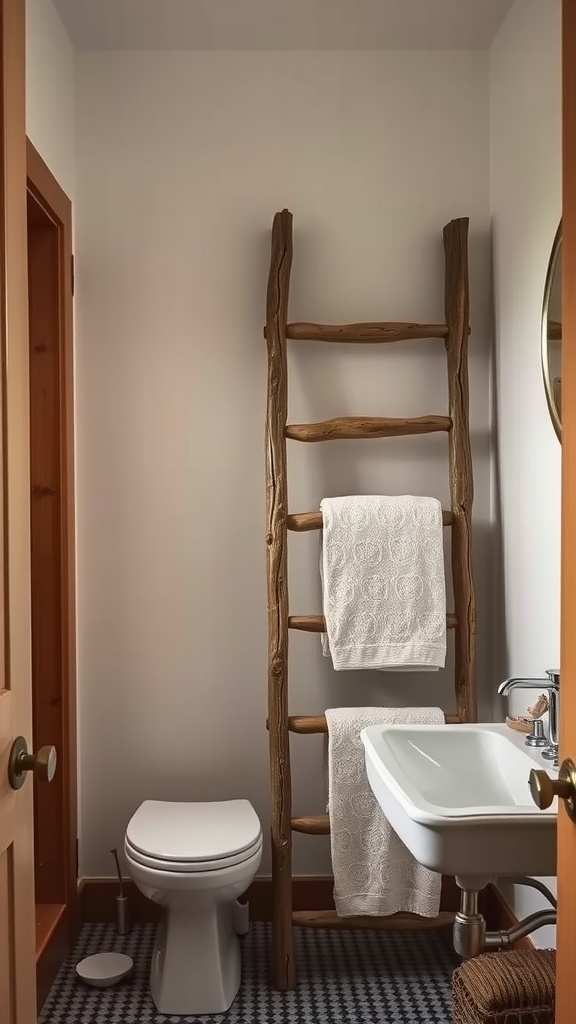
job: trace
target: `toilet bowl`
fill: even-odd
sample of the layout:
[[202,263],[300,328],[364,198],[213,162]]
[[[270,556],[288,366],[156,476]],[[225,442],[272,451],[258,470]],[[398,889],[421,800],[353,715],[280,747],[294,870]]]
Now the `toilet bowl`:
[[231,1005],[239,988],[241,972],[239,941],[233,926],[233,903],[250,885],[261,862],[262,834],[258,816],[247,799],[209,803],[146,801],[136,810],[127,827],[124,846],[127,868],[136,885],[148,897],[165,908],[165,918],[159,926],[152,959],[150,979],[151,996],[159,1012],[168,1015],[215,1014],[225,1012]]

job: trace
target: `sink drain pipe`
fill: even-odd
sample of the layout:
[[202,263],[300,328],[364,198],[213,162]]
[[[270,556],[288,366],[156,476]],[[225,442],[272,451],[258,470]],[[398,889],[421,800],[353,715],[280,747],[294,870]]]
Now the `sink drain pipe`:
[[460,911],[456,914],[453,929],[453,942],[456,952],[464,958],[471,958],[484,952],[507,949],[522,938],[543,926],[556,924],[556,899],[544,884],[535,879],[520,876],[506,879],[510,882],[528,886],[541,892],[551,903],[554,909],[540,911],[530,915],[508,929],[488,932],[485,919],[479,911],[479,894],[481,890],[475,889],[461,889]]

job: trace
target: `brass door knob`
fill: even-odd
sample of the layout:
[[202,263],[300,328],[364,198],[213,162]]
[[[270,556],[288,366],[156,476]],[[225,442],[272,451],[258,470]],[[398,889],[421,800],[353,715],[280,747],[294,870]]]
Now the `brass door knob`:
[[48,745],[41,748],[37,754],[29,754],[27,747],[26,740],[20,736],[15,739],[10,752],[8,767],[8,777],[10,785],[13,789],[19,789],[24,783],[27,772],[32,771],[40,781],[51,782],[55,775],[57,763],[57,752],[54,746]]
[[556,796],[564,800],[568,816],[576,822],[576,766],[571,759],[566,759],[560,767],[558,779],[551,778],[545,770],[532,769],[529,778],[530,791],[535,804],[542,810],[550,807]]

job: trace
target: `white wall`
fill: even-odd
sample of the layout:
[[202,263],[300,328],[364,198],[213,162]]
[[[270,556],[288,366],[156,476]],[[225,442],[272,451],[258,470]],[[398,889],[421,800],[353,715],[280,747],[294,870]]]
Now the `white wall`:
[[[486,612],[489,488],[488,330],[489,326],[489,108],[487,55],[478,53],[103,53],[78,55],[77,295],[78,573],[82,875],[111,874],[109,847],[121,844],[126,821],[142,799],[251,798],[266,826],[268,801],[263,439],[265,408],[265,347],[262,334],[272,215],[286,204],[295,214],[295,254],[290,314],[296,319],[440,318],[443,314],[442,225],[452,217],[470,215],[473,332],[471,363],[473,440],[477,490],[475,527],[482,652],[487,651]],[[357,412],[406,415],[446,409],[446,363],[441,343],[419,342],[389,350],[337,351],[320,346],[295,346],[291,377],[291,418],[296,421]],[[313,509],[323,495],[363,490],[447,494],[446,438],[431,436],[364,445],[290,446],[291,508]],[[311,714],[333,704],[422,702],[453,707],[450,672],[432,677],[334,675],[321,658],[318,637],[291,637],[291,710]],[[303,737],[294,740],[295,811],[320,812],[324,806],[320,739]],[[319,611],[316,535],[291,539],[292,610]],[[327,841],[302,837],[296,848],[296,872],[324,872],[329,866]],[[479,676],[486,693],[487,670],[484,658]]]
[[[517,0],[491,49],[491,178],[496,326],[496,398],[499,496],[496,490],[496,511],[500,518],[502,537],[503,603],[495,606],[494,643],[499,633],[502,641],[502,675],[538,675],[559,664],[560,542],[560,478],[561,450],[548,414],[542,377],[540,347],[540,321],[544,283],[551,246],[561,215],[561,119],[560,0]],[[540,899],[517,888],[515,906],[518,915],[542,906]],[[552,940],[551,929],[538,933],[535,939],[544,946]],[[525,708],[531,694],[524,690],[518,709]]]
[[27,134],[69,198],[73,198],[75,185],[74,95],[75,91],[75,56],[71,42],[51,0],[26,0],[26,110]]

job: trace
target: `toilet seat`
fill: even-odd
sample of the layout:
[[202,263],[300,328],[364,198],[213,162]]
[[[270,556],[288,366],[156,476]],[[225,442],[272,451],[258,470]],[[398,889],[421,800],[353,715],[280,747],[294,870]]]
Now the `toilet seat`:
[[203,861],[192,860],[182,861],[169,860],[151,856],[134,849],[126,838],[124,848],[126,856],[131,860],[144,866],[152,868],[158,871],[186,873],[217,871],[243,863],[262,850],[263,841],[261,836],[258,841],[250,848],[237,854],[215,860]]
[[197,803],[183,802],[145,801],[134,814],[127,827],[125,839],[125,853],[135,862],[159,871],[184,873],[214,871],[240,864],[249,859],[262,849],[262,836],[260,822],[250,802],[246,800]]

